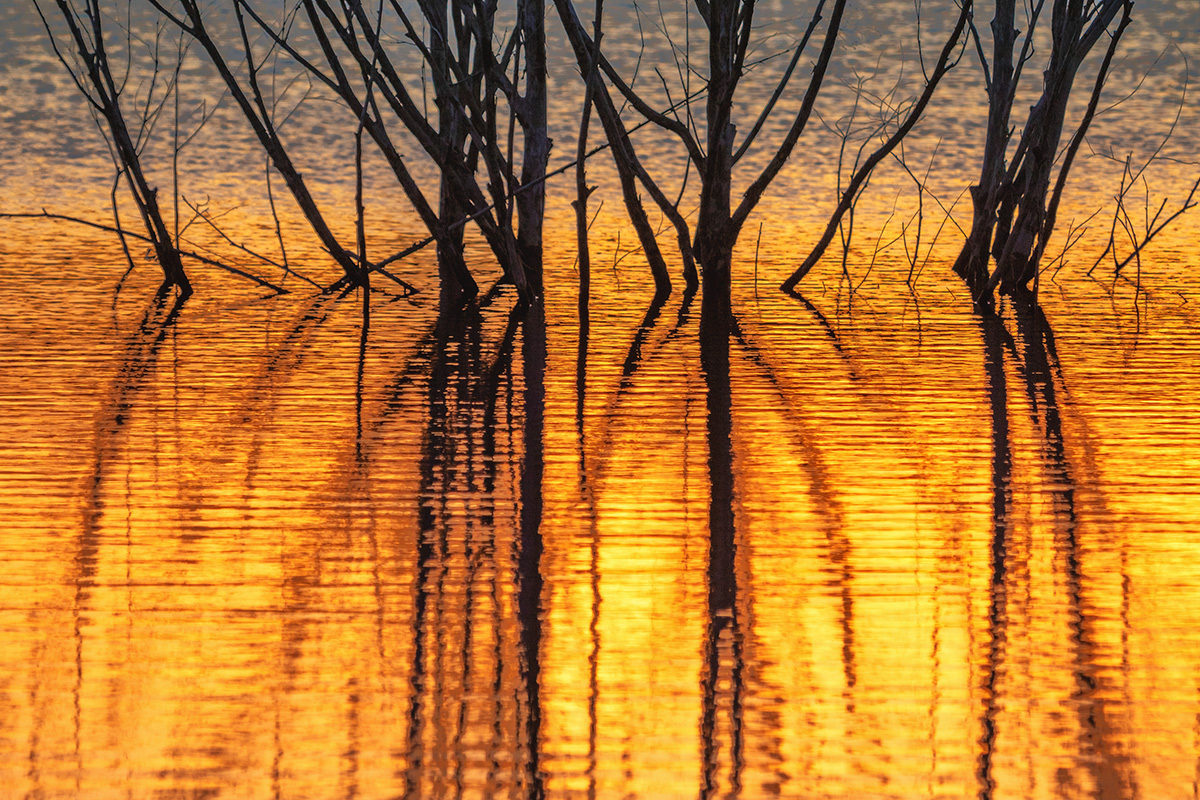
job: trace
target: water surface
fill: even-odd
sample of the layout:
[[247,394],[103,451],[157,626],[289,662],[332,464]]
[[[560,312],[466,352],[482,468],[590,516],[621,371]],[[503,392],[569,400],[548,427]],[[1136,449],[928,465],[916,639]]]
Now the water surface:
[[[1003,302],[995,316],[977,314],[944,258],[932,257],[912,286],[901,249],[875,259],[868,239],[849,258],[852,285],[826,264],[791,299],[773,290],[798,259],[829,185],[790,172],[739,250],[734,325],[725,348],[701,338],[700,299],[679,291],[656,307],[610,180],[593,238],[596,273],[586,326],[576,312],[575,242],[564,188],[551,211],[545,310],[515,311],[511,286],[488,291],[467,312],[439,315],[429,253],[401,266],[425,290],[409,300],[379,286],[365,340],[358,297],[320,296],[291,279],[279,298],[217,271],[194,270],[197,294],[181,307],[154,298],[155,266],[142,261],[129,277],[119,245],[100,232],[5,220],[0,233],[0,693],[0,785],[10,797],[889,797],[1196,797],[1200,763],[1200,302],[1194,221],[1182,223],[1126,280],[1084,275],[1103,242],[1080,245],[1034,307]],[[45,65],[46,103],[12,104],[2,123],[29,159],[5,163],[7,202],[106,219],[107,168],[76,118],[58,121],[74,103],[18,11],[4,22],[22,57]],[[185,179],[231,208],[230,228],[267,247],[273,232],[262,214],[259,158],[247,147],[240,158],[188,165]],[[380,252],[420,235],[380,178],[372,213]],[[314,169],[327,202],[345,209],[351,178],[330,157]],[[319,277],[336,274],[296,227],[295,264]],[[904,185],[903,176],[881,177],[880,225]],[[564,104],[556,120],[562,158],[578,108]],[[973,162],[951,159],[946,184],[969,179]],[[493,270],[478,247],[472,261],[482,279]],[[1148,4],[1188,23],[1186,7]],[[1156,51],[1148,32],[1131,53]],[[1079,207],[1104,200],[1081,188]]]

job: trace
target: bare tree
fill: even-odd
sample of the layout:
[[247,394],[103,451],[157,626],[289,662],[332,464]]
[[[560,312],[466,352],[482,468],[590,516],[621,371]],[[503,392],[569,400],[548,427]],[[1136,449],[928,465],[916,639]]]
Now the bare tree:
[[[985,79],[988,102],[988,123],[979,183],[970,188],[974,210],[972,227],[955,265],[955,271],[968,282],[976,302],[987,303],[998,285],[1003,293],[1023,292],[1036,274],[1039,261],[1054,230],[1058,208],[1074,158],[1092,122],[1119,41],[1131,22],[1132,0],[1052,0],[1050,10],[1050,56],[1044,72],[1042,92],[1025,121],[1011,158],[1012,111],[1026,66],[1035,56],[1034,39],[1044,21],[1045,0],[1027,6],[1024,37],[1017,31],[1017,0],[997,0],[992,24],[992,56],[989,64],[980,32],[972,22],[971,31]],[[1106,35],[1110,41],[1096,72],[1090,100],[1064,152],[1058,152],[1075,80],[1090,52]]]
[[[630,217],[640,237],[660,292],[669,291],[669,279],[636,191],[640,183],[675,229],[688,283],[695,281],[694,263],[699,262],[703,277],[705,302],[728,308],[732,253],[741,229],[767,189],[788,160],[809,121],[833,55],[847,0],[819,0],[776,88],[745,136],[738,142],[732,113],[740,81],[745,73],[754,29],[755,0],[696,0],[695,7],[708,33],[705,89],[693,93],[689,91],[679,105],[685,106],[686,121],[677,114],[656,110],[609,61],[593,36],[589,36],[571,0],[555,0],[555,5],[571,43],[582,74],[601,73],[593,88],[595,109],[611,145]],[[681,198],[671,200],[640,160],[612,97],[610,87],[641,116],[679,140],[692,169],[699,175],[699,208],[693,229],[680,210]],[[735,206],[732,194],[733,170],[756,140],[782,95],[789,90],[796,68],[823,21],[828,6],[829,17],[821,45],[800,106],[781,142]],[[704,94],[704,135],[693,124],[692,101]],[[680,67],[689,74],[697,67],[689,63]]]
[[[158,95],[154,83],[149,89],[135,130],[131,130],[123,101],[129,68],[120,79],[114,73],[106,44],[105,17],[98,0],[85,0],[81,8],[74,0],[55,0],[55,5],[65,23],[76,58],[70,60],[60,47],[53,27],[44,12],[41,0],[35,0],[35,6],[48,34],[53,49],[97,118],[98,126],[105,133],[110,152],[117,167],[117,180],[124,176],[164,276],[161,292],[178,287],[182,299],[190,296],[193,290],[183,267],[178,247],[162,215],[158,200],[158,189],[151,185],[142,165],[142,154],[159,113],[176,87],[178,69]],[[155,64],[153,79],[156,83],[160,78],[157,39],[152,47]],[[122,232],[118,214],[116,230]],[[127,39],[127,46],[133,41],[131,34]]]
[[[474,294],[477,287],[463,260],[463,225],[474,222],[500,264],[526,300],[541,292],[542,218],[544,214],[544,183],[550,147],[547,124],[544,14],[540,2],[518,1],[516,32],[506,40],[496,35],[497,0],[454,2],[419,0],[416,19],[400,0],[382,0],[372,9],[359,0],[302,0],[295,8],[303,11],[322,57],[321,65],[304,56],[307,43],[288,22],[272,25],[250,0],[234,0],[273,41],[337,96],[362,124],[397,177],[407,197],[437,243],[443,287],[462,294]],[[398,137],[386,124],[380,108],[388,109],[436,166],[440,175],[439,200],[431,202],[404,162]],[[420,58],[419,73],[407,68],[393,48],[398,36],[413,44]],[[521,127],[523,142],[520,170],[513,155],[515,124]],[[422,101],[427,70],[436,110],[429,112]],[[408,85],[420,74],[420,86]],[[368,99],[366,86],[377,89]]]
[[161,0],[147,0],[152,6],[200,45],[219,74],[230,96],[243,114],[276,170],[280,173],[295,201],[324,248],[343,269],[345,281],[353,285],[361,284],[367,267],[358,263],[355,253],[343,246],[330,227],[284,143],[259,78],[265,59],[256,59],[242,5],[235,2],[234,8],[241,47],[246,61],[246,76],[245,83],[236,75],[235,67],[225,56],[216,37],[210,29],[198,0],[180,0],[170,8]]
[[[884,138],[883,143],[861,163],[856,162],[854,171],[822,235],[810,253],[782,286],[783,291],[792,292],[798,283],[818,262],[842,226],[843,220],[848,214],[852,224],[854,210],[860,194],[865,188],[877,166],[900,146],[920,119],[944,77],[958,62],[956,55],[965,29],[973,12],[973,0],[964,0],[955,26],[943,46],[931,72],[927,76],[923,91],[897,122],[894,130]],[[881,133],[887,129],[891,119],[881,126]],[[923,193],[922,184],[918,181],[918,190]],[[839,183],[841,179],[841,170],[839,162]],[[843,252],[848,251],[848,242]]]

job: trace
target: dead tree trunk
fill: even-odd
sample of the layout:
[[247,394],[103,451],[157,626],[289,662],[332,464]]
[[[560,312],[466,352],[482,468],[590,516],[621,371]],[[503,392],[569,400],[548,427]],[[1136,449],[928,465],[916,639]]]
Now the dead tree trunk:
[[292,161],[273,122],[258,81],[259,66],[255,63],[241,4],[235,2],[234,7],[247,63],[249,89],[243,86],[235,75],[205,23],[204,14],[197,0],[179,0],[182,16],[176,14],[159,0],[148,0],[153,7],[196,41],[205,51],[278,172],[282,175],[291,194],[323,246],[344,271],[346,280],[357,286],[367,266],[358,264],[354,255],[341,245],[327,223],[301,174]]
[[[800,108],[769,162],[736,204],[732,195],[733,170],[758,136],[788,85],[807,46],[823,19],[827,0],[819,1],[778,86],[739,145],[732,113],[737,90],[753,40],[755,0],[695,0],[696,8],[708,29],[707,90],[689,94],[665,112],[652,107],[617,71],[586,32],[571,0],[554,0],[583,75],[591,75],[593,61],[603,75],[595,87],[595,107],[612,148],[630,217],[645,247],[661,293],[670,284],[636,189],[639,183],[675,228],[688,282],[694,281],[695,261],[701,265],[705,305],[729,309],[733,251],[743,225],[788,159],[807,125],[833,54],[847,0],[833,0],[822,48],[817,57]],[[678,138],[700,179],[699,210],[693,230],[679,210],[680,198],[672,201],[640,161],[609,95],[609,83],[643,119]],[[674,113],[680,106],[688,107],[699,94],[706,94],[704,117],[707,128],[703,141]]]
[[[405,71],[394,62],[386,44],[393,37],[374,31],[361,2],[344,3],[348,21],[343,21],[331,0],[303,0],[321,10],[320,20],[310,13],[317,36],[330,28],[349,55],[349,63],[379,84],[381,98],[440,170],[444,213],[457,206],[464,214],[453,221],[442,217],[429,228],[450,260],[457,240],[456,228],[473,220],[524,300],[533,299],[537,293],[528,282],[509,213],[512,195],[517,189],[513,166],[502,149],[497,128],[496,93],[504,95],[513,107],[516,89],[503,73],[510,60],[516,57],[514,47],[497,57],[491,27],[496,5],[478,0],[469,3],[451,3],[451,17],[437,0],[420,0],[419,7],[430,33],[426,42],[399,0],[388,0],[392,12],[402,25],[405,37],[414,44],[435,77],[435,99],[440,109],[437,128],[431,123],[404,83]],[[489,204],[475,176],[480,160],[485,168],[492,200]],[[330,78],[298,55],[296,49],[284,43],[290,54],[327,84]],[[326,49],[326,57],[334,73],[343,69],[338,54]],[[454,267],[460,277],[466,268]],[[284,41],[277,32],[272,38]]]
[[[739,51],[738,20],[741,4],[733,0],[716,0],[708,5],[709,51],[709,78],[706,108],[707,131],[706,152],[701,172],[701,193],[693,249],[700,266],[704,291],[703,306],[726,307],[730,304],[732,252],[739,232],[731,222],[731,194],[735,128],[731,118],[734,95],[740,75],[740,62],[745,50]],[[744,9],[745,17],[749,17],[753,9],[752,1]],[[746,19],[745,28],[748,34],[750,20]]]
[[[469,136],[464,104],[458,94],[470,91],[474,97],[479,78],[475,77],[464,85],[457,85],[449,61],[453,57],[470,59],[471,39],[463,34],[462,8],[453,8],[454,26],[450,25],[450,15],[444,2],[422,2],[421,8],[429,27],[431,60],[429,64],[437,110],[438,133],[447,152],[464,153]],[[451,285],[463,259],[464,227],[458,226],[438,238],[437,251],[439,271],[443,287]],[[447,173],[443,173],[440,182],[438,216],[440,225],[448,226],[468,215],[469,207],[461,202],[454,182]],[[463,156],[470,162],[471,156]]]
[[[997,188],[1001,185],[1005,168],[1005,157],[1011,132],[1009,123],[1018,77],[1013,66],[1019,32],[1016,28],[1016,0],[998,0],[991,26],[993,42],[993,66],[989,75],[984,65],[988,97],[988,121],[979,183],[970,188],[973,206],[973,224],[966,243],[955,265],[955,271],[967,281],[973,292],[979,292],[983,286],[978,276],[987,274],[990,248],[998,200]],[[1042,4],[1038,3],[1029,27],[1034,27]]]
[[86,0],[83,10],[77,9],[71,0],[56,0],[56,4],[69,30],[72,41],[84,68],[82,75],[76,72],[58,50],[53,31],[36,0],[35,5],[60,60],[69,71],[76,86],[106,124],[119,170],[124,175],[164,275],[161,292],[178,286],[182,299],[190,296],[193,291],[182,264],[179,253],[159,208],[156,188],[151,186],[142,168],[140,149],[130,133],[121,104],[121,91],[113,77],[105,44],[101,10],[98,0]]
[[[327,72],[305,58],[281,32],[274,30],[247,0],[234,0],[271,40],[332,91],[348,108],[370,136],[396,177],[406,197],[437,244],[439,276],[443,294],[452,304],[477,292],[477,285],[462,258],[462,219],[458,215],[449,221],[432,206],[406,165],[380,114],[377,99],[381,94],[390,99],[391,94],[383,81],[390,73],[387,55],[361,4],[355,5],[347,19],[341,19],[326,0],[304,0],[303,6],[321,53],[328,67]],[[357,72],[374,90],[368,94],[360,94],[349,76]],[[351,58],[348,64],[343,63],[344,56],[335,48],[335,42],[342,42]],[[363,43],[355,33],[354,24],[363,30]]]
[[523,146],[521,186],[516,195],[517,219],[517,248],[528,280],[534,291],[541,294],[543,281],[543,224],[545,208],[545,178],[552,142],[548,135],[547,58],[545,35],[545,9],[543,0],[518,0],[518,23],[525,60],[524,95],[514,95],[511,102],[522,130]]
[[[1046,0],[1040,0],[1030,11],[1024,43],[1017,56],[1016,0],[998,0],[993,26],[993,68],[982,63],[988,89],[989,123],[979,184],[971,187],[974,210],[973,226],[955,265],[956,272],[966,280],[977,303],[988,304],[997,285],[1004,294],[1024,293],[1036,275],[1039,259],[1053,230],[1057,203],[1077,149],[1091,122],[1118,42],[1131,21],[1132,0],[1053,0],[1051,12],[1051,52],[1040,98],[1030,112],[1011,160],[1006,163],[1012,109],[1024,65],[1033,57],[1033,39]],[[1092,48],[1106,33],[1110,38],[1088,109],[1072,136],[1067,155],[1063,158],[1053,194],[1050,189],[1075,79]],[[1116,29],[1108,29],[1121,13]],[[988,274],[993,258],[996,268]]]

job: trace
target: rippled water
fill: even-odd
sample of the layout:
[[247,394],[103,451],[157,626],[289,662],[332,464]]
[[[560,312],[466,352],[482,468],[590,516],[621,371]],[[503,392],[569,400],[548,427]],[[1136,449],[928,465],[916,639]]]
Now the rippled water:
[[[803,300],[777,294],[828,193],[794,173],[741,244],[734,327],[727,350],[700,339],[700,300],[678,292],[657,308],[611,192],[593,235],[596,275],[586,327],[576,313],[573,233],[562,189],[552,210],[545,312],[515,312],[510,288],[491,290],[470,313],[439,317],[426,254],[402,270],[428,288],[410,300],[377,293],[365,342],[358,303],[303,290],[276,298],[221,273],[195,269],[196,295],[180,308],[154,300],[154,265],[142,263],[126,280],[121,248],[104,234],[39,222],[0,223],[0,797],[482,797],[1196,797],[1200,766],[1200,293],[1191,218],[1148,254],[1137,281],[1084,278],[1097,245],[1083,244],[1034,309],[1003,304],[997,317],[978,316],[944,261],[933,257],[911,290],[902,251],[852,254],[853,294],[831,263],[805,281]],[[76,106],[21,10],[0,11],[16,56],[45,69],[2,79],[7,88],[5,208],[62,210],[104,220],[110,179],[78,117],[54,117]],[[271,242],[249,174],[262,166],[249,148],[243,156],[186,168],[197,187],[227,168],[235,228],[250,241]],[[375,211],[381,251],[419,234],[400,209]],[[348,199],[345,174],[320,184],[331,205]],[[329,266],[298,244],[297,267],[329,275]],[[1148,4],[1191,25],[1190,5]],[[882,177],[884,217],[903,179]],[[556,116],[563,150],[577,107]],[[1135,55],[1159,49],[1149,31],[1130,46]],[[974,168],[950,158],[947,185]],[[1181,166],[1158,187],[1189,183]],[[42,103],[24,85],[47,81]]]

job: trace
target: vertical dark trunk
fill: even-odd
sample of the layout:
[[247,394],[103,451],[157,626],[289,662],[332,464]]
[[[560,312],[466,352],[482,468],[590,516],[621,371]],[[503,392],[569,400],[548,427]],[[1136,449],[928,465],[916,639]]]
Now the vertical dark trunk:
[[526,65],[525,92],[518,106],[524,144],[521,180],[522,189],[516,198],[517,222],[517,248],[531,290],[539,295],[543,287],[543,224],[545,205],[545,177],[552,143],[548,135],[546,42],[545,37],[545,9],[543,0],[520,0],[518,14]]
[[[447,222],[444,213],[435,212],[405,164],[378,112],[376,104],[380,92],[362,100],[351,86],[346,71],[321,18],[317,13],[318,7],[329,19],[334,13],[327,3],[305,2],[313,32],[336,83],[336,92],[369,134],[392,169],[402,189],[425,226],[438,243],[438,265],[442,294],[458,302],[476,293],[478,288],[462,258],[462,232],[459,228],[464,213]],[[376,86],[382,86],[392,75],[382,41],[373,31],[371,20],[359,4],[354,10],[365,36],[369,55],[362,53],[348,26],[335,25],[335,32],[360,63],[370,65],[365,71]],[[392,92],[381,92],[385,99],[393,97],[395,88],[389,81]],[[291,48],[281,39],[281,46],[291,54]]]
[[[444,280],[466,272],[461,264],[462,234],[457,228],[471,218],[479,228],[508,279],[514,283],[523,302],[538,296],[522,264],[511,211],[517,200],[510,195],[516,189],[509,156],[503,153],[498,126],[497,93],[504,93],[515,118],[522,114],[516,69],[509,85],[494,51],[494,3],[450,3],[449,15],[446,0],[419,0],[424,23],[431,28],[426,42],[401,7],[393,3],[409,36],[431,67],[438,110],[439,129],[433,132],[422,111],[409,96],[400,72],[385,56],[381,58],[382,71],[391,90],[389,104],[439,167],[441,178],[440,224],[448,237],[439,243],[439,264]],[[477,178],[481,159],[486,171],[491,199],[486,201]],[[340,31],[349,47],[355,47],[353,38]],[[460,281],[473,294],[473,280]],[[512,61],[520,63],[520,49]]]
[[736,243],[737,233],[732,227],[729,215],[730,175],[726,172],[715,180],[714,184],[705,183],[697,225],[697,231],[694,249],[702,273],[703,308],[722,308],[727,314],[731,306],[731,271],[733,248]]
[[[586,166],[587,149],[591,116],[597,77],[596,64],[593,71],[585,76],[586,85],[577,144],[576,162],[576,198],[573,203],[576,219],[578,274],[577,314],[578,318],[577,371],[577,424],[579,428],[582,454],[584,403],[586,391],[586,373],[590,319],[591,264],[588,236],[588,200],[593,190],[587,183]],[[597,0],[597,14],[593,40],[598,46],[601,39],[602,0]]]
[[731,180],[735,129],[731,119],[733,96],[738,78],[738,13],[741,5],[735,0],[717,0],[709,5],[709,43],[710,77],[706,111],[707,123],[707,152],[703,169],[700,205],[696,225],[694,251],[701,268],[705,309],[712,301],[729,308],[730,290],[732,253],[738,233],[731,220]]
[[[974,210],[972,229],[955,265],[956,272],[966,280],[977,303],[987,305],[997,284],[1004,294],[1025,293],[1036,274],[1037,262],[1053,229],[1054,213],[1063,180],[1059,181],[1051,200],[1051,184],[1076,74],[1093,46],[1107,33],[1111,39],[1107,54],[1097,73],[1097,87],[1060,168],[1060,179],[1064,179],[1077,145],[1090,124],[1115,46],[1129,21],[1130,0],[1102,0],[1086,4],[1077,0],[1054,0],[1052,7],[1050,60],[1043,74],[1043,93],[1028,115],[1011,163],[1005,164],[1013,104],[1022,64],[1030,51],[1032,39],[1026,39],[1020,63],[1016,63],[1015,0],[999,0],[993,24],[994,51],[989,90],[989,122],[980,182],[971,188]],[[1029,27],[1038,25],[1041,4],[1030,11]],[[1116,31],[1107,30],[1119,11],[1125,12]],[[995,262],[995,270],[989,275],[992,258]]]
[[581,154],[578,160],[576,177],[577,189],[577,198],[572,204],[575,210],[576,223],[578,273],[578,296],[577,305],[582,329],[587,318],[590,299],[591,270],[590,251],[588,236],[588,199],[593,189],[587,186],[584,153],[586,146],[589,123],[592,93],[590,85],[585,95],[585,103],[579,138],[579,150]]
[[[1053,41],[1050,64],[1045,72],[1042,96],[1031,112],[1021,142],[1022,162],[1008,200],[1011,210],[1000,215],[1001,229],[997,231],[992,251],[997,260],[996,271],[989,283],[989,290],[999,283],[1003,294],[1025,293],[1029,282],[1034,279],[1040,254],[1053,230],[1054,214],[1075,150],[1091,123],[1118,41],[1129,24],[1131,4],[1128,0],[1103,0],[1094,8],[1085,8],[1083,3],[1073,0],[1054,3],[1052,25]],[[1109,34],[1109,46],[1096,75],[1096,84],[1086,111],[1063,158],[1052,201],[1050,187],[1075,79],[1085,58],[1116,17],[1118,10],[1123,12],[1117,28]]]
[[[431,44],[429,51],[432,57],[430,67],[438,115],[438,132],[445,150],[456,158],[463,152],[469,134],[463,106],[456,94],[467,87],[455,87],[449,62],[452,57],[450,28],[446,4],[442,2],[423,3],[423,12],[430,29]],[[438,223],[444,231],[437,241],[438,269],[444,295],[452,297],[461,290],[459,276],[462,270],[464,230],[462,226],[448,228],[468,214],[466,207],[458,200],[459,195],[447,174],[443,172],[440,184]]]
[[1014,56],[1018,33],[1015,26],[1016,0],[997,0],[995,15],[991,23],[993,39],[993,63],[988,100],[988,121],[982,166],[978,183],[970,188],[973,205],[973,223],[968,239],[955,264],[955,270],[968,284],[975,296],[979,297],[987,282],[992,238],[1006,166],[1005,157],[1011,133],[1009,126],[1014,95]]
[[1008,294],[1022,292],[1034,276],[1035,266],[1030,257],[1042,235],[1053,168],[1064,125],[1074,73],[1067,65],[1053,64],[1047,74],[1051,83],[1030,116],[1028,145],[1022,168],[1013,186],[1023,191],[1015,205],[1016,218],[1009,231],[998,231],[993,248],[1001,281],[1001,293]]
[[[439,280],[443,297],[450,299],[475,294],[477,289],[472,278],[469,285],[464,285],[464,276],[469,276],[469,272],[465,264],[463,251],[464,231],[462,225],[454,228],[443,227],[442,235],[433,234],[437,240],[437,260]],[[438,214],[440,224],[461,219],[468,214],[463,207],[455,201],[455,194],[444,178],[442,178]]]

